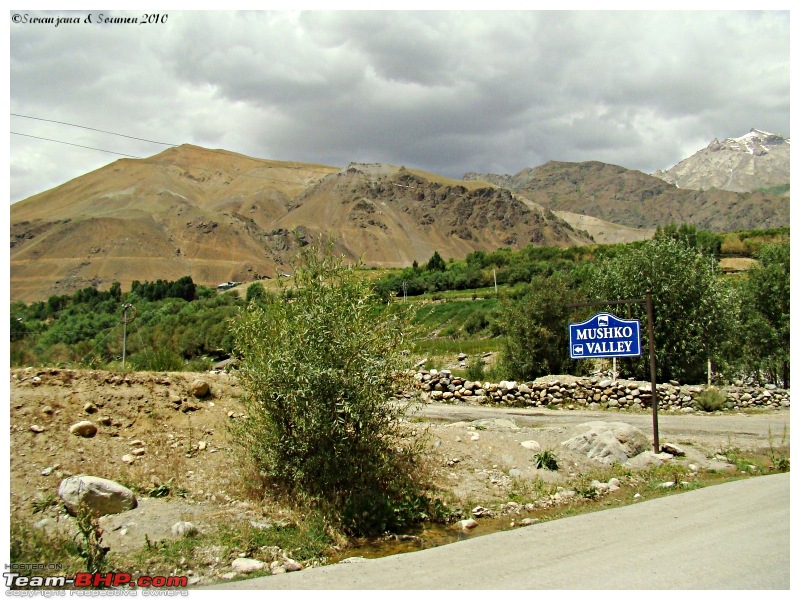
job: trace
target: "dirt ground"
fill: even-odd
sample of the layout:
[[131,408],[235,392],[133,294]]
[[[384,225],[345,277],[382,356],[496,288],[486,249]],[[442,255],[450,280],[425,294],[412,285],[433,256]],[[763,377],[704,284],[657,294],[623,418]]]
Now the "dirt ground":
[[[244,415],[238,399],[243,392],[233,376],[223,373],[128,373],[27,368],[10,370],[10,518],[45,529],[56,526],[55,509],[37,512],[36,508],[56,498],[59,484],[67,475],[86,474],[111,479],[130,487],[154,492],[169,489],[169,496],[161,498],[139,493],[139,508],[100,519],[112,554],[134,551],[151,542],[171,537],[171,526],[179,521],[193,521],[202,530],[222,521],[247,520],[254,525],[281,517],[247,494],[247,473],[236,460],[226,424]],[[598,467],[596,462],[559,445],[576,432],[570,424],[520,426],[510,417],[447,422],[414,416],[408,424],[427,437],[428,463],[444,499],[468,506],[494,506],[507,501],[514,490],[537,479],[551,484],[566,480]],[[703,466],[729,467],[713,459],[717,438],[705,445],[700,435],[688,440],[687,459]],[[521,443],[535,440],[542,450],[554,450],[562,467],[556,472],[536,468],[531,460],[535,452]],[[95,437],[85,438],[70,433],[71,425],[86,419],[98,425]],[[210,384],[210,395],[197,399],[191,391],[197,380]]]

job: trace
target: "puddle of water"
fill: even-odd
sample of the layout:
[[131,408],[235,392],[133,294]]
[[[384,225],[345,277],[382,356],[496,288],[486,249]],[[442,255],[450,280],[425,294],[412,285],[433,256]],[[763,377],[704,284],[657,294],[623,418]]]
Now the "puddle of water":
[[362,557],[368,559],[373,559],[440,546],[464,540],[511,529],[511,520],[518,521],[525,517],[517,515],[514,519],[507,517],[477,519],[479,526],[469,531],[464,531],[456,524],[426,524],[409,530],[405,533],[372,540],[354,540],[346,550],[331,557],[328,564],[332,564],[353,557]]

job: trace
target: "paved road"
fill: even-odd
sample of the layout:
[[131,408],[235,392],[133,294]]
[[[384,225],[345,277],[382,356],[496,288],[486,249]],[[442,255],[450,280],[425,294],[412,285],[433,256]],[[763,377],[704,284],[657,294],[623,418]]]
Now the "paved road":
[[471,539],[444,546],[357,563],[339,564],[287,574],[219,585],[207,589],[607,589],[790,589],[789,473],[742,480],[652,500],[625,507],[592,513]]

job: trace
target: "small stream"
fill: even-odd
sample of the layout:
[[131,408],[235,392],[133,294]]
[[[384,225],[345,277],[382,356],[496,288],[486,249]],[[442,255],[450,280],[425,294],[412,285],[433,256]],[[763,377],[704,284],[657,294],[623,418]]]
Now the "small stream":
[[470,531],[463,531],[458,524],[435,524],[427,523],[408,530],[405,534],[396,534],[377,539],[354,540],[347,549],[331,557],[328,564],[333,564],[348,558],[357,557],[372,559],[431,548],[510,529],[512,521],[518,522],[526,515],[517,515],[492,518],[477,519],[479,525]]

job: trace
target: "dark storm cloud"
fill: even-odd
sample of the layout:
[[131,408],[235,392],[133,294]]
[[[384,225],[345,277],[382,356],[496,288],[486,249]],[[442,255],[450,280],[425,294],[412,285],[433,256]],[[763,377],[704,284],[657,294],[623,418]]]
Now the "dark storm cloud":
[[[167,24],[149,28],[11,26],[11,112],[77,123],[159,141],[218,147],[260,157],[344,166],[351,161],[392,162],[457,177],[468,171],[513,172],[551,160],[599,160],[649,172],[672,165],[719,137],[740,136],[753,126],[789,136],[789,21],[788,12],[448,12],[343,11],[337,12],[173,12]],[[12,201],[39,192],[113,160],[113,156],[12,135]],[[11,117],[12,130],[143,156],[158,152],[164,147]]]

